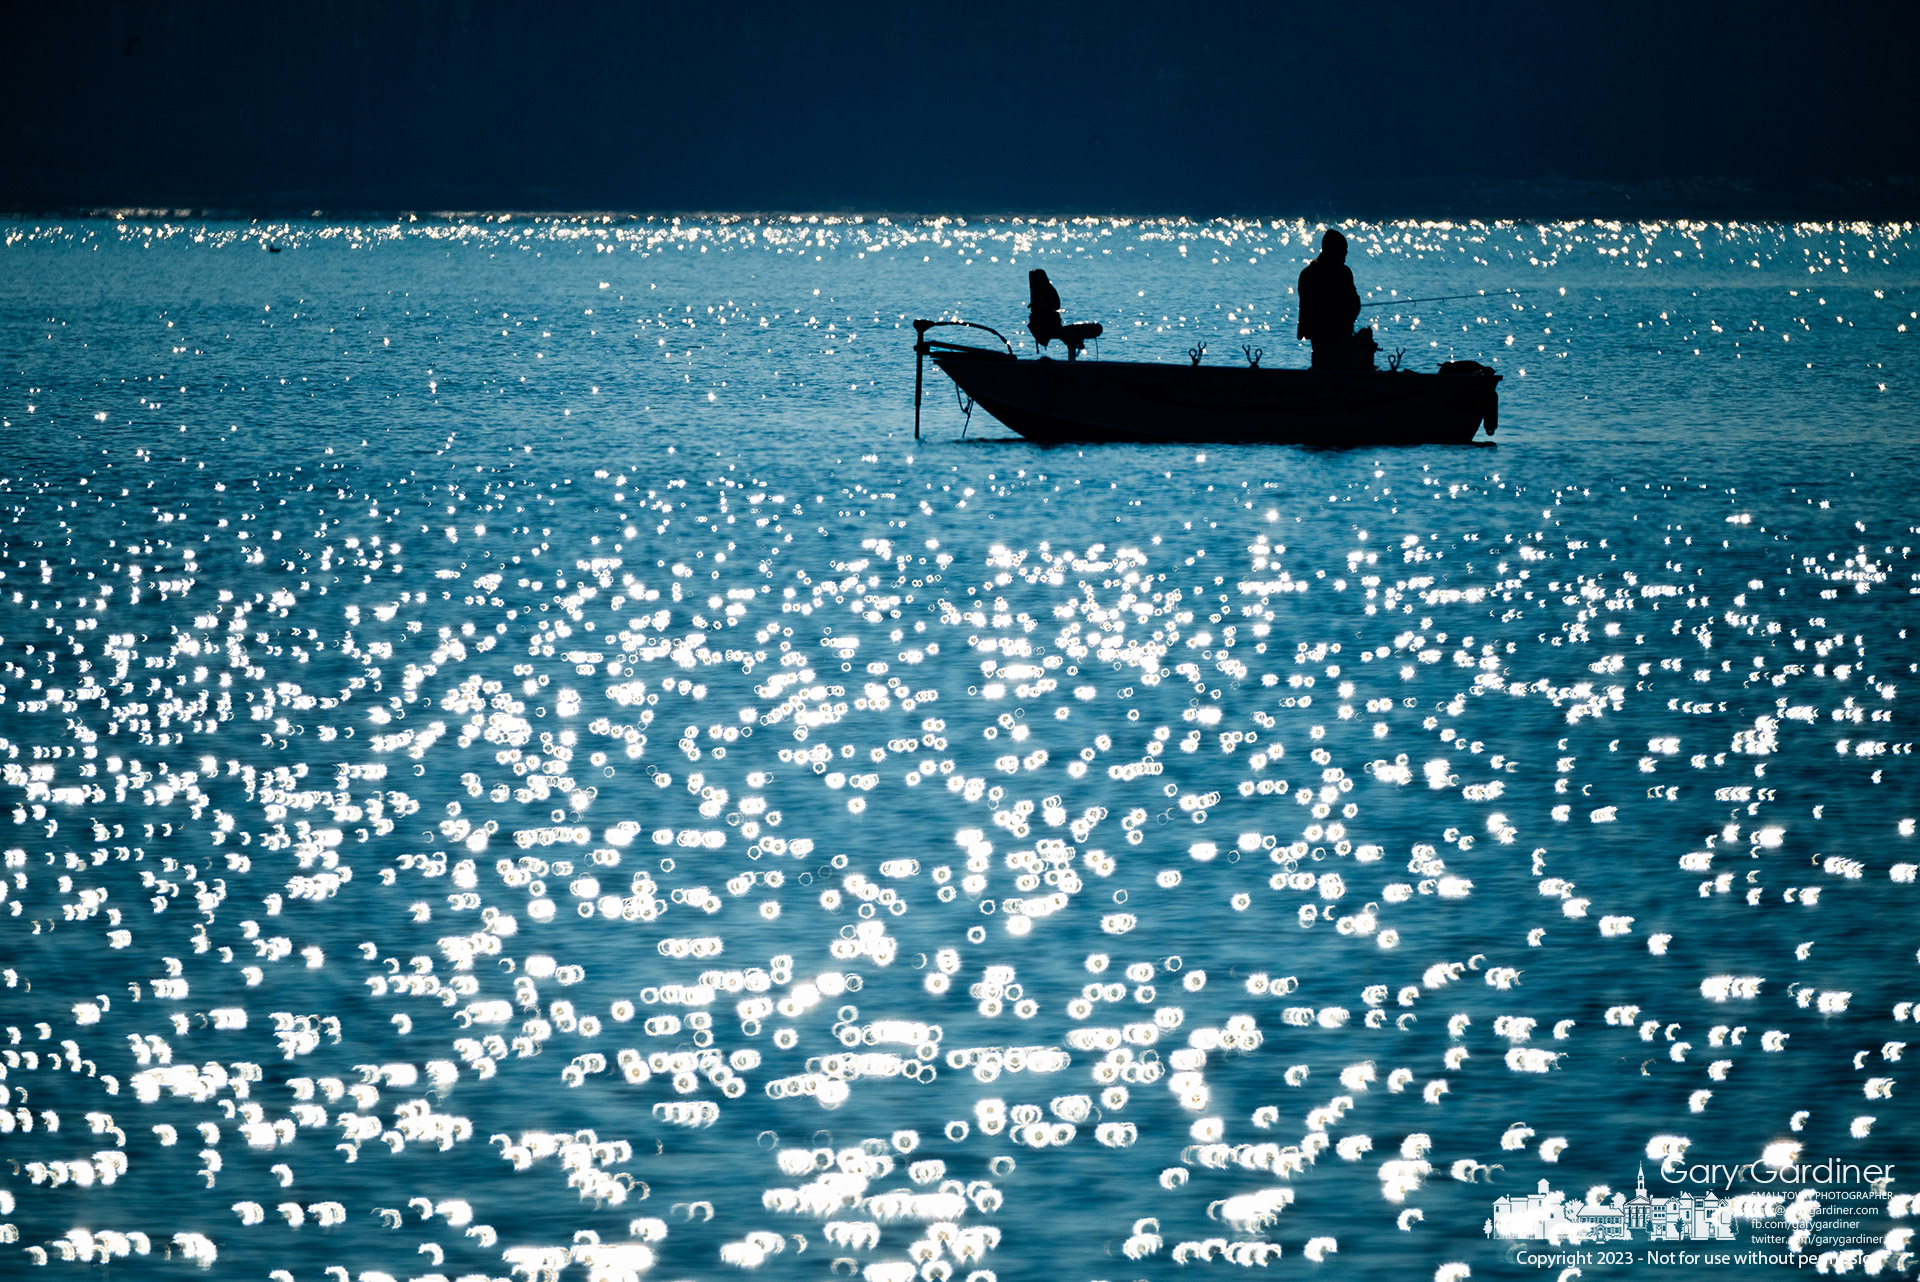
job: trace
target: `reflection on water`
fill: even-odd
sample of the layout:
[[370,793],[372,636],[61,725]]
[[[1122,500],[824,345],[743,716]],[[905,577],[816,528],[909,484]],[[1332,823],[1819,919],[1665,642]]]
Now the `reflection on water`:
[[[1509,404],[1497,450],[974,449],[941,403],[911,442],[910,317],[945,310],[1010,323],[1036,257],[1106,329],[1106,358],[1178,359],[1193,339],[1278,333],[1312,227],[1216,223],[747,220],[229,226],[143,221],[15,228],[8,240],[4,591],[5,965],[3,1252],[37,1261],[293,1276],[713,1276],[729,1265],[787,1277],[1168,1276],[1179,1263],[1313,1260],[1367,1276],[1497,1273],[1511,1244],[1485,1236],[1495,1197],[1552,1188],[1602,1203],[1645,1167],[1900,1163],[1920,1142],[1900,1081],[1917,983],[1915,786],[1901,685],[1912,678],[1911,369],[1905,228],[1405,224],[1347,229],[1362,291],[1526,293],[1371,312],[1387,348],[1500,363]],[[1905,1268],[1897,1195],[1858,1244],[1814,1224],[1794,1248],[1886,1273]],[[1802,1186],[1835,1200],[1847,1178],[1768,1183],[1747,1171],[1741,1235],[1771,1231]]]

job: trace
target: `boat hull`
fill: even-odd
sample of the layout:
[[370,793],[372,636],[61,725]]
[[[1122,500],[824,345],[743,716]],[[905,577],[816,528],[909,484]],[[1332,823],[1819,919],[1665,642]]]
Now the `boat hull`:
[[1333,447],[1392,444],[1469,443],[1484,424],[1490,437],[1497,427],[1497,376],[1172,365],[1131,362],[1025,360],[986,350],[934,350],[931,358],[976,404],[1021,436],[1040,442],[1272,443]]

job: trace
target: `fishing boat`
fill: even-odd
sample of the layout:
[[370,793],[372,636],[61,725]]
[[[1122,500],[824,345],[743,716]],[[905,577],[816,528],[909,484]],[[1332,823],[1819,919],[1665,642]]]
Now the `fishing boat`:
[[[1204,348],[1194,348],[1185,364],[1075,359],[1020,358],[999,332],[973,322],[916,320],[916,439],[927,358],[952,380],[962,395],[1019,435],[1039,443],[1132,442],[1290,444],[1326,447],[1470,443],[1482,427],[1490,439],[1498,426],[1497,373],[1474,362],[1449,362],[1435,372],[1261,368],[1251,348],[1247,365],[1204,364]],[[949,326],[982,330],[1001,340],[1001,349],[931,337],[928,331]]]

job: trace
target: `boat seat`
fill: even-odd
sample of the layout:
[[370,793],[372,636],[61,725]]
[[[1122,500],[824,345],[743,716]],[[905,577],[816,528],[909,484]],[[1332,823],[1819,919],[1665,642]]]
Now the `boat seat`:
[[1105,330],[1100,323],[1086,322],[1064,324],[1061,319],[1061,300],[1043,269],[1030,270],[1029,330],[1042,353],[1055,339],[1066,345],[1069,361],[1076,359],[1089,340],[1099,337]]
[[1090,339],[1099,337],[1105,330],[1102,324],[1090,322],[1081,322],[1062,325],[1057,322],[1050,328],[1043,323],[1041,329],[1034,332],[1035,340],[1043,349],[1057,338],[1066,346],[1069,360],[1076,359]]

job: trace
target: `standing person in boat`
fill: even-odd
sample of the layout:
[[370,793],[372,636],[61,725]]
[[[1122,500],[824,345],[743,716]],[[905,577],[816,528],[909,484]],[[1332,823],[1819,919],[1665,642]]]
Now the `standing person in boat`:
[[[1347,242],[1343,234],[1330,228],[1323,236],[1320,255],[1303,270],[1298,281],[1299,316],[1296,336],[1312,344],[1312,367],[1318,369],[1347,369],[1361,366],[1353,328],[1361,307],[1351,270],[1346,266]],[[1370,353],[1364,365],[1371,366]]]

